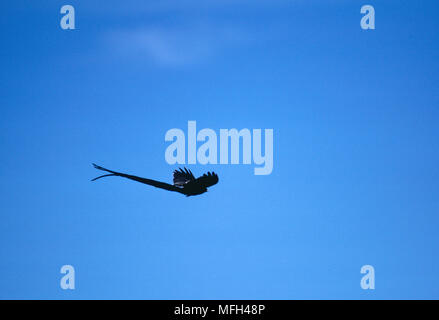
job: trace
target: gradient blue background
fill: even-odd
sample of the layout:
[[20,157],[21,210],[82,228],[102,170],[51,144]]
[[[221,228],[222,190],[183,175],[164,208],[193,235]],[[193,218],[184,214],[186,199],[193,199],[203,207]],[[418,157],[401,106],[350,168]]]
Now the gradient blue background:
[[[1,1],[0,146],[0,298],[65,299],[292,299],[315,298],[330,299],[439,298],[438,250],[439,170],[439,78],[438,1],[246,1],[22,1]],[[209,170],[217,171],[221,182],[202,196],[187,198],[123,179],[109,178],[92,183],[90,179],[98,175],[91,161],[112,169],[170,182],[174,168],[164,161],[166,131],[172,128],[187,130],[187,120],[196,120],[198,128],[274,128],[274,170],[270,176],[254,176],[253,165],[189,166],[197,175]],[[360,268],[367,263],[376,267],[376,290],[366,292],[360,288]],[[375,5],[377,29],[365,31],[360,28],[360,7],[365,4]],[[69,263],[76,269],[76,291],[65,291],[60,288],[60,268]],[[60,7],[68,3],[76,8],[76,31],[60,29]]]

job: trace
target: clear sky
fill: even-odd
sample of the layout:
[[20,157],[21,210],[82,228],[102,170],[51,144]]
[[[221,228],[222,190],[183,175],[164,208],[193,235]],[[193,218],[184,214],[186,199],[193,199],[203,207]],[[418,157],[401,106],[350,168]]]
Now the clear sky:
[[[328,299],[439,298],[438,248],[439,200],[439,39],[438,1],[332,1],[290,0],[130,1],[17,1],[1,1],[0,146],[0,298],[69,299]],[[120,178],[110,178],[89,182],[100,173],[91,166],[92,161],[109,168],[171,183],[175,167],[165,162],[165,132],[173,127],[187,131],[187,121],[196,120],[198,128],[274,129],[274,163],[272,175],[255,176],[252,165],[189,165],[196,176],[213,169],[221,180],[204,195],[189,198]],[[60,289],[60,267],[69,264],[76,270],[75,290]],[[361,6],[368,3],[375,7],[375,30],[361,30]],[[76,30],[62,30],[60,8],[66,4],[74,5]],[[375,267],[375,290],[363,290],[360,285],[362,265]]]

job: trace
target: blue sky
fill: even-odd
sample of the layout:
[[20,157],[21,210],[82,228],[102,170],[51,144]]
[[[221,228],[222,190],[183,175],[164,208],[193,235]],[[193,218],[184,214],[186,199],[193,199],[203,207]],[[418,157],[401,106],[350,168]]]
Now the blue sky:
[[[437,1],[246,1],[105,1],[56,1],[2,1],[1,5],[0,148],[0,298],[38,299],[439,299],[438,251],[439,171],[439,54]],[[165,132],[173,127],[187,131],[187,121],[196,120],[198,128],[274,129],[274,167],[271,176],[254,176],[253,165],[192,165],[188,167],[197,175],[212,169],[219,174],[220,182],[204,195],[188,198],[116,177],[90,182],[98,173],[90,163],[146,177],[171,182],[174,167],[165,162]],[[60,7],[66,3],[76,7],[76,30],[60,29]],[[360,7],[366,3],[375,6],[376,30],[360,29]],[[76,290],[60,289],[60,267],[71,263],[76,271]],[[375,290],[362,291],[360,268],[368,263],[376,268]]]

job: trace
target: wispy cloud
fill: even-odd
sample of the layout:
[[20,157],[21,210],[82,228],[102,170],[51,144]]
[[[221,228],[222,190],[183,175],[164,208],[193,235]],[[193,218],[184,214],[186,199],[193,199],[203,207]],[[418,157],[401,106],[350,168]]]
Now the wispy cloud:
[[[122,20],[118,18],[119,29],[113,29],[105,34],[107,48],[113,53],[127,58],[150,63],[161,66],[170,67],[191,65],[206,61],[229,51],[238,49],[258,41],[266,41],[283,33],[280,22],[272,19],[272,15],[268,14],[269,10],[280,10],[291,2],[287,0],[214,0],[203,1],[195,0],[167,0],[151,2],[145,2],[138,0],[131,0],[122,15]],[[111,7],[106,10],[116,10],[121,15],[117,8]],[[238,17],[239,11],[244,13]],[[126,24],[119,23],[126,20]],[[294,0],[300,2],[305,0]]]
[[107,34],[107,40],[111,46],[112,50],[120,54],[127,55],[131,58],[138,59],[146,59],[153,63],[163,66],[175,66],[188,65],[204,61],[209,58],[225,50],[247,43],[249,39],[248,34],[239,27],[227,25],[209,24],[197,24],[199,25],[186,26],[178,28],[174,27],[158,26],[140,27],[129,29],[123,29],[111,32]]

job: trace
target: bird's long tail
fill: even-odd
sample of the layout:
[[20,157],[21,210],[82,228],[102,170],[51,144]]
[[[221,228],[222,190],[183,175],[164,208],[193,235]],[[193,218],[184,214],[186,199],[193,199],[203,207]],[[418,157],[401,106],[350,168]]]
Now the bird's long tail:
[[93,163],[94,168],[104,171],[108,172],[110,174],[106,174],[93,179],[92,181],[94,181],[101,178],[109,176],[117,176],[122,177],[139,182],[145,184],[170,191],[178,192],[184,194],[186,194],[183,188],[177,187],[173,185],[166,183],[150,179],[140,177],[123,173],[110,170],[107,169],[99,166]]
[[108,174],[102,175],[91,180],[92,181],[94,181],[101,178],[111,176],[120,176],[120,174],[118,172],[112,171],[97,165],[94,162],[93,164],[94,168],[96,168],[96,169],[108,172],[110,172],[110,174]]

